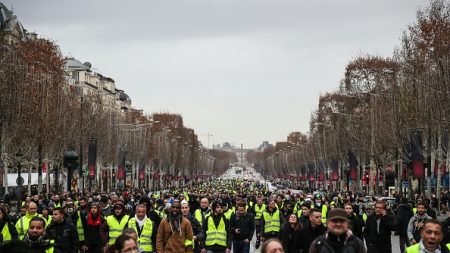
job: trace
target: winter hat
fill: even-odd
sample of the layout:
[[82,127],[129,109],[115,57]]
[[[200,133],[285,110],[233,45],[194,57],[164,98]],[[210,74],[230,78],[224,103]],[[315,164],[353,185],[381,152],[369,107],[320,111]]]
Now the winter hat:
[[219,205],[221,208],[222,204],[218,201],[214,201],[212,204],[212,210],[215,210]]
[[333,220],[342,220],[349,221],[348,217],[347,219],[347,214],[345,210],[341,208],[333,208],[335,209],[331,209],[328,214],[328,220],[332,221]]

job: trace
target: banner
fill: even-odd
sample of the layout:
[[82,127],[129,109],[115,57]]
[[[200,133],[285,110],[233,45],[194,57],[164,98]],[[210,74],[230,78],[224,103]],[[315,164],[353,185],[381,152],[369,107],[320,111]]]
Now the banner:
[[411,133],[411,154],[412,162],[413,176],[417,179],[424,179],[425,177],[424,164],[424,158],[422,152],[422,131],[420,130],[413,130]]
[[139,180],[144,180],[145,178],[145,161],[142,161],[140,164],[139,172],[138,176]]
[[334,159],[331,164],[331,180],[334,181],[338,181],[339,179],[339,161],[336,159]]
[[124,180],[125,178],[125,150],[121,149],[119,153],[118,170],[117,169],[116,179],[120,180]]
[[358,162],[356,156],[353,151],[350,150],[348,153],[349,164],[350,174],[350,176],[349,174],[351,180],[357,180],[357,172]]
[[90,141],[88,149],[88,166],[89,172],[88,177],[89,179],[93,179],[95,178],[96,170],[97,149],[97,143],[95,139],[94,139]]

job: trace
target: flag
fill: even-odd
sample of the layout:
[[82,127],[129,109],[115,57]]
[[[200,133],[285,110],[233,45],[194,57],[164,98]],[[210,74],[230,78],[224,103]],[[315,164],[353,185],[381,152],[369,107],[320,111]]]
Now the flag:
[[119,153],[118,171],[117,172],[116,178],[119,180],[124,180],[125,178],[125,150],[121,149]]
[[349,150],[348,155],[349,163],[350,175],[350,179],[353,180],[357,180],[357,172],[358,162],[356,156],[353,151]]
[[424,158],[422,152],[422,131],[419,129],[415,130],[411,130],[411,156],[412,160],[413,176],[417,179],[421,179],[425,178],[424,163]]
[[333,159],[331,165],[331,180],[334,181],[338,181],[339,179],[339,161],[337,159]]
[[88,148],[88,163],[89,173],[88,175],[89,179],[93,179],[95,178],[96,168],[97,150],[97,143],[95,139],[94,139],[90,141]]

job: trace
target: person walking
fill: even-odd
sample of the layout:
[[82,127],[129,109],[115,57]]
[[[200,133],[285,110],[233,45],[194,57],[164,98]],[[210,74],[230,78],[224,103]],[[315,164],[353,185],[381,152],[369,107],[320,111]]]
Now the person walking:
[[263,212],[261,220],[261,225],[263,229],[261,239],[263,241],[270,238],[279,238],[279,235],[281,227],[283,217],[281,216],[280,212],[277,208],[277,204],[276,204],[275,200],[271,200],[266,210],[266,211]]
[[328,229],[325,234],[320,236],[314,240],[309,249],[309,253],[319,253],[323,252],[334,253],[343,252],[366,253],[366,251],[363,242],[353,234],[349,228],[349,221],[347,212],[341,208],[332,208],[329,212],[326,224]]
[[249,253],[250,249],[250,242],[252,239],[255,229],[255,225],[253,213],[247,212],[247,208],[245,203],[241,203],[237,205],[236,213],[232,215],[231,220],[231,229],[233,237],[233,253]]
[[191,224],[187,218],[183,217],[181,210],[181,205],[179,200],[174,200],[171,206],[167,217],[162,220],[157,232],[156,245],[156,253],[192,253],[193,251],[194,240],[193,239],[193,230]]
[[349,219],[349,228],[355,236],[359,238],[362,242],[364,237],[363,230],[364,226],[364,222],[361,217],[354,213],[354,209],[352,204],[347,202],[344,206],[344,210],[345,210],[347,214],[347,218]]
[[397,207],[397,231],[399,235],[399,242],[400,252],[405,252],[406,248],[410,246],[410,242],[407,235],[408,225],[410,220],[413,215],[412,208],[410,204],[409,205],[408,200],[406,197],[402,197],[400,201],[401,203]]
[[113,215],[107,216],[106,221],[102,226],[102,233],[103,233],[108,236],[106,237],[108,238],[107,243],[109,245],[113,245],[115,240],[122,232],[124,228],[126,228],[129,220],[129,216],[125,214],[124,209],[124,205],[122,202],[118,201],[113,207]]
[[128,227],[134,230],[137,234],[137,241],[140,252],[147,253],[155,251],[156,233],[157,229],[154,223],[151,219],[147,217],[146,212],[147,214],[146,205],[141,204],[136,207],[136,212],[135,217],[129,219],[128,223]]
[[[23,216],[19,218],[15,225],[19,236],[19,239],[22,240],[25,234],[27,234],[28,227],[30,223],[31,219],[38,216],[40,217],[42,216],[37,213],[37,205],[33,202],[28,202],[26,210],[26,214]],[[44,225],[47,226],[47,224]]]
[[396,226],[395,217],[387,213],[386,203],[380,200],[375,203],[375,212],[368,216],[364,232],[365,239],[368,253],[392,253],[391,232],[395,230]]
[[101,226],[107,222],[101,216],[99,206],[100,205],[96,202],[90,204],[89,211],[86,218],[85,229],[85,238],[84,245],[82,245],[82,250],[87,253],[102,253],[102,246],[106,244],[106,235],[102,234],[101,230]]
[[317,238],[322,235],[323,235],[326,230],[326,228],[323,224],[322,219],[322,211],[319,209],[314,208],[310,210],[309,221],[306,226],[302,228],[299,232],[299,238],[301,238],[301,240],[299,240],[299,245],[298,247],[300,248],[301,252],[308,252],[312,242]]
[[204,238],[204,234],[202,226],[195,218],[190,212],[190,209],[189,204],[186,200],[182,200],[181,203],[181,210],[183,217],[188,219],[190,221],[193,231],[194,248],[193,251],[195,253],[200,253],[201,249],[203,248]]
[[232,235],[231,234],[231,227],[228,220],[223,216],[221,205],[220,201],[214,201],[212,204],[212,214],[205,218],[203,225],[203,229],[205,232],[205,248],[202,249],[201,253],[229,253],[231,248]]
[[289,215],[287,220],[283,225],[281,229],[280,238],[281,241],[285,252],[290,253],[298,253],[300,252],[299,243],[299,232],[302,228],[302,225],[300,223],[296,214],[293,213]]
[[11,241],[15,241],[19,239],[18,234],[16,228],[10,219],[6,211],[6,209],[2,208],[0,208],[0,229],[2,240],[2,245]]
[[73,224],[70,219],[65,217],[64,209],[58,207],[54,209],[51,224],[48,225],[46,232],[49,238],[55,242],[54,247],[54,253],[77,253],[79,249],[79,239],[76,227]]
[[54,240],[52,240],[47,236],[45,228],[46,224],[45,220],[41,217],[36,216],[31,219],[27,228],[27,233],[24,235],[23,240],[32,250],[33,253],[54,253]]
[[424,224],[420,234],[421,234],[421,238],[419,242],[407,248],[406,253],[419,253],[423,252],[430,253],[450,253],[450,243],[447,242],[447,244],[443,243],[443,236],[444,238],[442,223],[436,220],[432,219],[424,220]]
[[414,216],[410,218],[408,225],[407,232],[407,236],[409,241],[411,245],[413,245],[419,242],[421,238],[421,231],[423,227],[426,220],[433,219],[427,213],[425,203],[421,202],[416,205],[417,211],[415,215],[414,213]]

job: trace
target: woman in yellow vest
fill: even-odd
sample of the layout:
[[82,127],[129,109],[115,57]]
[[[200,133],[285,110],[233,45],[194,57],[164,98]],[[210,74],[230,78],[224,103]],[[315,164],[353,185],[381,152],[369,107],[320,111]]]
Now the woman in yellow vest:
[[4,243],[6,243],[13,240],[14,241],[19,239],[17,231],[13,223],[9,220],[9,216],[7,214],[6,209],[2,208],[0,208],[0,230],[2,234],[3,242]]

